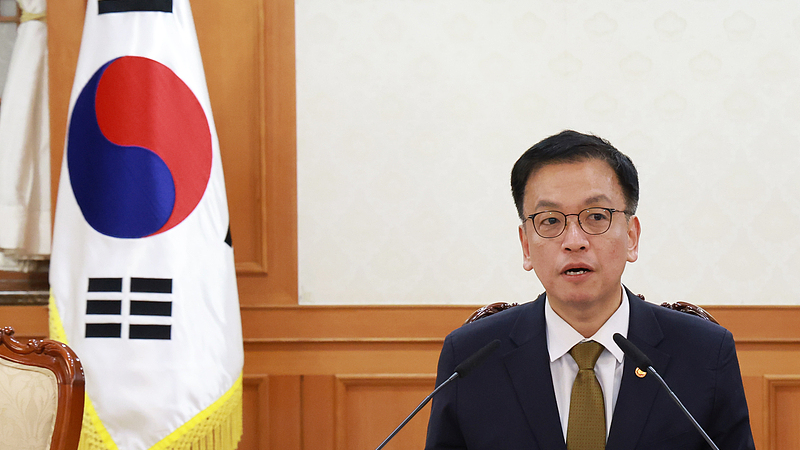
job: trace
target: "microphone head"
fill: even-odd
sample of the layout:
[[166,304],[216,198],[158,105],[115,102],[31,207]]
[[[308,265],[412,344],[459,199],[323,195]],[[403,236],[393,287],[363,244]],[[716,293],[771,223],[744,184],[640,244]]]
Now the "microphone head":
[[501,341],[495,339],[477,351],[457,366],[454,372],[458,373],[459,377],[464,377],[476,367],[485,361],[488,356],[499,347]]
[[613,339],[624,353],[628,357],[629,357],[640,370],[647,372],[647,368],[653,365],[650,359],[637,347],[631,342],[620,334],[615,332]]

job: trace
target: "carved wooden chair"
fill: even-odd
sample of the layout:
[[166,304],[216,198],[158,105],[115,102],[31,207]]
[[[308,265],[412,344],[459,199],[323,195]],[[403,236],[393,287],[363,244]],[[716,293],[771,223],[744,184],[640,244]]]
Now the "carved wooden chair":
[[[679,302],[673,303],[664,302],[660,306],[694,315],[717,324],[720,324],[713,316],[701,307],[695,305],[687,302]],[[497,302],[482,307],[473,312],[464,324],[470,323],[480,319],[519,305],[516,303],[511,303]],[[645,299],[641,293],[636,295],[643,300]]]
[[82,423],[84,404],[84,376],[81,363],[73,351],[63,343],[51,340],[31,340],[26,343],[21,343],[13,337],[14,331],[11,327],[0,328],[0,450],[74,450],[78,448]]

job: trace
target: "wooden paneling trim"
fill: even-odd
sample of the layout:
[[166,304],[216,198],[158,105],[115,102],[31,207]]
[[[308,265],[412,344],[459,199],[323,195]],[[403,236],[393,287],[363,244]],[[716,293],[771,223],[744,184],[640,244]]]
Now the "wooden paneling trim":
[[257,38],[255,43],[258,60],[256,67],[258,73],[256,90],[259,114],[255,125],[259,132],[259,143],[257,153],[259,165],[256,171],[258,175],[257,186],[259,195],[253,204],[256,209],[257,220],[255,234],[256,242],[247,243],[248,246],[255,249],[254,254],[255,258],[251,261],[240,261],[236,263],[236,274],[247,274],[266,275],[268,271],[268,232],[269,226],[268,219],[268,194],[267,190],[268,182],[267,166],[268,138],[267,116],[268,106],[271,100],[268,96],[267,74],[271,66],[267,56],[267,40],[266,31],[267,27],[264,3],[260,1],[255,3],[257,8]]
[[442,344],[442,339],[422,342],[398,340],[390,342],[372,341],[310,342],[282,342],[254,344],[246,341],[244,345],[245,353],[244,373],[296,374],[317,375],[340,373],[413,373],[435,371]]
[[780,342],[793,343],[800,343],[800,317],[800,306],[773,306],[744,305],[740,306],[709,306],[704,308],[712,314],[721,324],[732,332],[737,343],[754,343],[765,342],[776,343]]
[[[245,344],[258,347],[286,344],[315,344],[332,345],[344,343],[385,344],[401,342],[423,344],[439,343],[449,332],[458,327],[478,307],[461,305],[387,306],[286,306],[274,305],[246,306],[241,307]],[[771,306],[715,307],[704,307],[717,317],[723,317],[720,322],[733,333],[739,349],[774,349],[776,345],[791,347],[800,343],[800,306]],[[0,314],[6,325],[14,326],[18,335],[43,336],[47,334],[47,306],[0,306]],[[718,309],[725,309],[725,314],[719,314]]]
[[17,272],[0,271],[0,305],[38,305],[47,304],[49,296],[49,288],[47,267],[50,261],[41,261],[44,267],[44,272],[23,273]]
[[192,7],[211,103],[225,178],[237,273],[265,275],[267,271],[267,178],[265,122],[265,104],[270,99],[264,98],[266,66],[264,2],[259,0],[245,0],[232,7],[225,2],[193,1]]
[[55,219],[55,209],[60,171],[63,157],[70,97],[76,68],[86,9],[86,0],[47,0],[48,56],[48,68],[51,165],[51,217]]
[[434,305],[410,306],[283,306],[259,305],[261,306],[242,306],[243,335],[249,339],[302,338],[312,339],[321,338],[441,338],[460,325],[476,307],[472,306],[440,306]]
[[244,343],[249,346],[255,348],[284,346],[288,344],[293,345],[334,346],[344,344],[359,344],[373,346],[382,344],[386,344],[390,345],[394,344],[413,345],[441,344],[444,338],[275,338],[273,339],[245,338]]
[[[371,305],[321,306],[265,305],[242,305],[243,332],[246,339],[313,339],[350,338],[354,339],[375,338],[442,338],[459,326],[479,305],[404,305],[381,306]],[[732,332],[738,345],[777,344],[800,344],[800,306],[703,306],[724,326]]]
[[441,346],[437,344],[424,345],[397,343],[389,345],[369,345],[349,344],[327,345],[307,345],[287,344],[279,346],[259,347],[245,346],[245,359],[244,370],[245,374],[256,373],[267,373],[273,375],[288,375],[292,374],[317,375],[344,373],[361,373],[366,374],[389,373],[422,373],[435,371]]
[[[237,245],[266,245],[266,275],[258,267],[251,265],[241,265],[238,281],[240,298],[243,305],[262,303],[277,305],[298,305],[297,282],[297,203],[296,150],[296,107],[294,0],[263,0],[264,22],[263,50],[259,56],[264,72],[260,107],[265,118],[258,123],[264,141],[260,150],[265,169],[262,189],[267,209],[260,211],[264,216],[264,243],[241,241]],[[246,207],[246,205],[231,205],[231,207]]]
[[796,449],[800,442],[800,419],[797,408],[800,407],[800,374],[796,375],[764,375],[764,381],[763,420],[768,442],[767,450],[782,450]]
[[[268,96],[267,75],[270,65],[267,57],[266,14],[264,10],[264,2],[255,2],[257,21],[255,47],[258,60],[254,66],[255,70],[258,74],[256,85],[254,90],[257,94],[257,117],[253,125],[258,131],[258,148],[250,150],[255,152],[258,166],[253,172],[256,176],[255,184],[258,195],[248,206],[254,208],[255,223],[252,224],[253,228],[251,237],[255,242],[245,243],[251,250],[253,258],[249,261],[236,261],[236,274],[261,275],[266,275],[269,267],[268,236],[269,223],[267,219],[269,206],[267,188],[268,184],[267,165],[268,142],[267,125],[268,118],[267,113],[269,102],[273,101]],[[228,205],[236,207],[245,205]]]

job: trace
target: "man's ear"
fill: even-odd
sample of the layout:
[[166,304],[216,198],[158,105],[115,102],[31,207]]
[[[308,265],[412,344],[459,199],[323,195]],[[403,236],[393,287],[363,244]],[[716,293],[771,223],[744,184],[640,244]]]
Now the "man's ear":
[[628,222],[628,229],[627,234],[628,238],[627,255],[627,262],[635,262],[638,258],[638,250],[639,240],[641,232],[641,228],[639,220],[637,216],[633,216]]
[[529,243],[525,227],[525,222],[518,227],[519,231],[519,235],[523,253],[523,266],[524,270],[529,271],[533,269],[533,264],[530,257],[530,250]]

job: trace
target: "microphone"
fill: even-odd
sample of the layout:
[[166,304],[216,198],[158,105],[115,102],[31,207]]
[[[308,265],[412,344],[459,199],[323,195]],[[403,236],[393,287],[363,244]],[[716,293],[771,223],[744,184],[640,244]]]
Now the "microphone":
[[647,372],[653,365],[650,359],[637,347],[631,342],[620,334],[615,332],[613,339],[624,353],[627,356],[631,359],[638,368],[644,372]]
[[461,363],[455,368],[454,373],[457,373],[459,377],[465,377],[475,368],[484,362],[487,357],[499,347],[501,341],[495,339],[477,351]]
[[613,339],[626,356],[629,357],[640,370],[651,373],[660,383],[666,390],[675,403],[676,403],[709,445],[715,450],[720,450],[717,446],[680,400],[654,368],[650,359],[637,347],[631,342],[620,334],[615,332]]
[[499,340],[495,339],[474,353],[466,359],[457,365],[452,375],[433,390],[401,423],[375,450],[380,450],[409,422],[432,398],[439,390],[457,378],[466,376],[474,369],[485,361],[491,353],[495,351],[500,344]]

